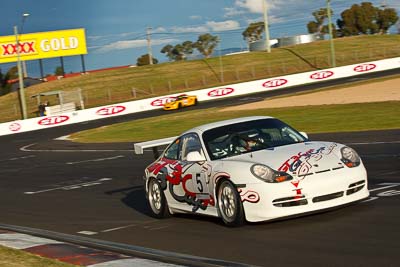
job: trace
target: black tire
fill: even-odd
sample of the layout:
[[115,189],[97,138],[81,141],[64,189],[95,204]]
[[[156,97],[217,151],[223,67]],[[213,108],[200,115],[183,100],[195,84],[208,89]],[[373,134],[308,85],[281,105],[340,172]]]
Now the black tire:
[[170,217],[170,214],[168,208],[168,204],[165,197],[164,192],[161,187],[161,186],[160,182],[156,179],[152,178],[149,182],[148,187],[148,193],[147,197],[148,201],[153,217],[158,218],[163,218]]
[[229,226],[242,226],[245,222],[245,218],[244,211],[240,196],[238,190],[229,180],[225,180],[221,182],[218,188],[217,196],[218,208],[218,212],[224,223]]

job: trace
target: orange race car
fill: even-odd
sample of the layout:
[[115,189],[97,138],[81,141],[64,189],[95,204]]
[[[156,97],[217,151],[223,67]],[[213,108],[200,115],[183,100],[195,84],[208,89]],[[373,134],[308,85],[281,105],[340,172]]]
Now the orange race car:
[[164,104],[163,109],[166,110],[173,110],[178,109],[184,107],[190,106],[197,105],[197,97],[192,95],[191,95],[181,94],[183,95],[178,95],[174,101]]

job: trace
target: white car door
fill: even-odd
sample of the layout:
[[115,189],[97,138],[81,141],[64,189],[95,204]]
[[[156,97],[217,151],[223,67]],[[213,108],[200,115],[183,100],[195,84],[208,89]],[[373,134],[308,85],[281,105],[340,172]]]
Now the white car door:
[[[208,209],[209,205],[214,205],[214,200],[211,194],[212,190],[208,175],[208,165],[205,159],[203,150],[198,135],[194,133],[190,133],[183,136],[181,140],[180,160],[184,170],[184,176],[181,184],[186,196],[187,203],[192,206],[192,211],[194,212]],[[189,153],[198,157],[194,160],[188,157]]]

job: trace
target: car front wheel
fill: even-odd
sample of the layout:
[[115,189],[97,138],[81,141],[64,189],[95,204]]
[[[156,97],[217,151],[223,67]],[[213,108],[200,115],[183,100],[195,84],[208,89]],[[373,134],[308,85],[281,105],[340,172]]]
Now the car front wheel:
[[148,201],[152,212],[154,217],[158,218],[162,218],[169,217],[168,205],[163,191],[160,184],[158,180],[154,179],[151,179],[148,186]]
[[239,192],[231,182],[227,180],[224,180],[219,187],[218,192],[218,210],[221,217],[224,223],[229,226],[239,226],[244,224],[245,222],[243,206],[240,197]]

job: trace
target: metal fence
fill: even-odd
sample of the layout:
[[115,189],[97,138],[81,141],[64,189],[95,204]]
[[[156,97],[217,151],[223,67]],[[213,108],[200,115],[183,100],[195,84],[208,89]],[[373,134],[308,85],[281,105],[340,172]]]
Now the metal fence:
[[[239,62],[239,64],[232,64],[231,61],[226,60],[226,56],[219,57],[204,61],[204,68],[198,70],[198,75],[194,76],[192,72],[183,71],[174,74],[172,79],[159,78],[157,75],[141,78],[140,86],[136,85],[136,80],[128,80],[121,86],[113,87],[111,81],[107,84],[99,84],[94,88],[85,88],[85,86],[81,86],[81,95],[83,100],[82,106],[86,108],[123,102],[138,99],[205,88],[249,81],[259,79],[266,79],[273,77],[322,69],[330,67],[331,62],[330,53],[326,52],[317,54],[301,54],[290,48],[279,48],[293,55],[293,56],[285,60],[279,58],[275,58],[267,61],[262,64],[251,64],[251,62]],[[336,52],[336,65],[340,66],[354,64],[387,58],[400,57],[400,44],[388,47],[376,47],[365,49],[361,52],[356,47],[353,51]],[[2,97],[4,101],[6,96],[8,100],[0,103],[0,111],[2,112],[1,121],[9,121],[21,118],[21,114],[19,104],[18,94],[13,93]],[[31,117],[37,116],[37,104],[35,100],[30,98],[29,89],[26,91],[27,97],[28,115]],[[53,104],[57,103],[58,99],[46,99]],[[123,75],[118,79],[125,79]]]

